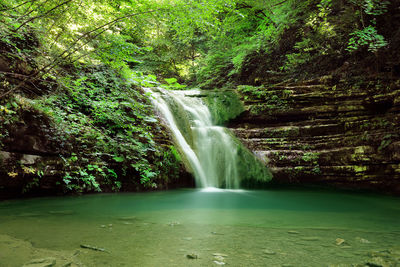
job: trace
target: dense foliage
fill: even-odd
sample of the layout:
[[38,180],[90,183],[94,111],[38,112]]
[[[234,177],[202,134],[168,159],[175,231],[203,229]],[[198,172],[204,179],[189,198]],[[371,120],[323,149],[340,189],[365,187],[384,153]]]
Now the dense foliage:
[[[270,99],[267,106],[283,109],[287,106],[284,98],[269,94],[264,86],[273,79],[287,75],[303,77],[342,72],[375,74],[383,72],[392,75],[400,75],[400,22],[397,18],[400,13],[398,1],[378,0],[213,0],[209,1],[159,0],[64,0],[0,0],[0,114],[0,140],[9,137],[12,131],[11,125],[22,122],[22,107],[49,117],[61,140],[68,140],[68,145],[59,155],[63,160],[63,179],[59,182],[65,190],[99,190],[106,188],[114,190],[140,184],[150,188],[165,184],[169,177],[176,177],[179,166],[176,152],[172,146],[156,144],[156,134],[161,132],[148,101],[141,88],[163,84],[166,88],[183,89],[182,82],[207,88],[222,87],[236,83],[242,93]],[[10,173],[13,178],[24,166],[20,166]],[[265,107],[256,107],[254,113],[264,112]]]

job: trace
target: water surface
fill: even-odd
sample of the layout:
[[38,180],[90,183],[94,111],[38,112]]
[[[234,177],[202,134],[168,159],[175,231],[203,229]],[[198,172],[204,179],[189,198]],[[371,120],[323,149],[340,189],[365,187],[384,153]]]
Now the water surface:
[[[43,198],[0,202],[0,266],[20,266],[34,258],[55,257],[58,266],[146,266],[216,266],[224,264],[228,266],[329,266],[358,264],[381,261],[393,267],[400,262],[400,199],[394,197],[331,192],[327,191],[294,190],[249,191],[237,190],[194,190],[190,189],[164,192],[129,194],[105,194],[57,198]],[[86,245],[106,250],[105,252],[79,247]]]

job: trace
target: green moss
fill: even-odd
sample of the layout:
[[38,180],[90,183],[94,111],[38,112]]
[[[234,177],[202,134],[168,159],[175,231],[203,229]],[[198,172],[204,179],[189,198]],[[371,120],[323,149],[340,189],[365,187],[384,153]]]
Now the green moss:
[[250,106],[249,110],[251,114],[255,115],[259,115],[263,113],[266,113],[270,115],[274,112],[278,110],[285,110],[288,106],[288,99],[292,92],[291,90],[286,90],[278,91],[272,90],[263,86],[258,87],[247,85],[238,85],[237,90],[244,100],[249,100],[261,102]]
[[238,157],[237,168],[241,182],[241,187],[248,188],[257,188],[261,186],[264,186],[269,183],[272,179],[272,174],[263,162],[258,158],[242,144],[241,144],[239,140],[234,137],[233,136],[235,143],[236,141]]
[[317,161],[319,158],[319,153],[313,152],[307,152],[303,154],[302,159],[302,160],[306,162],[310,162],[317,163]]
[[227,91],[213,91],[206,93],[204,100],[210,111],[213,119],[214,124],[219,125],[224,125],[241,114],[244,110],[244,106],[240,100],[237,92],[225,90]]
[[353,168],[354,172],[359,173],[365,172],[369,169],[367,168],[369,167],[365,166],[359,165],[361,166],[353,166]]

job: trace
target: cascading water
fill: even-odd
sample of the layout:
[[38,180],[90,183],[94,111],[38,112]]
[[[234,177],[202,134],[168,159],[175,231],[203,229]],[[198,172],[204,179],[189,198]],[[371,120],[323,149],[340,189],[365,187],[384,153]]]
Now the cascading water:
[[234,139],[225,127],[218,126],[214,125],[211,114],[208,108],[199,96],[200,91],[196,90],[175,91],[171,91],[160,88],[146,89],[151,93],[153,102],[168,124],[176,143],[188,166],[193,171],[196,181],[196,186],[204,188],[212,187],[238,189],[243,175],[242,176],[238,168],[243,162],[243,149],[238,141]]

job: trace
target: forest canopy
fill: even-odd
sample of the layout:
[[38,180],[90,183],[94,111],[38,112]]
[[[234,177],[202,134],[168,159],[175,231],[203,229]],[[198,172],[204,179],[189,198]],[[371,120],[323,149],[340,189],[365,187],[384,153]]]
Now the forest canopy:
[[[307,71],[312,72],[317,70],[304,66],[320,63],[324,70],[340,67],[348,58],[360,56],[376,59],[379,53],[389,53],[394,49],[399,27],[393,19],[399,14],[398,3],[378,0],[310,0],[306,1],[286,0],[264,1],[260,0],[200,1],[155,1],[151,0],[133,1],[100,1],[80,0],[52,1],[53,0],[1,1],[1,23],[6,26],[1,29],[2,41],[12,48],[14,39],[37,39],[30,41],[40,43],[35,52],[39,56],[36,60],[41,67],[41,74],[48,74],[58,65],[80,62],[102,63],[126,73],[133,69],[140,72],[195,81],[201,83],[221,85],[226,81],[245,80],[252,75],[248,71]],[[249,69],[250,65],[258,65],[257,69]]]

